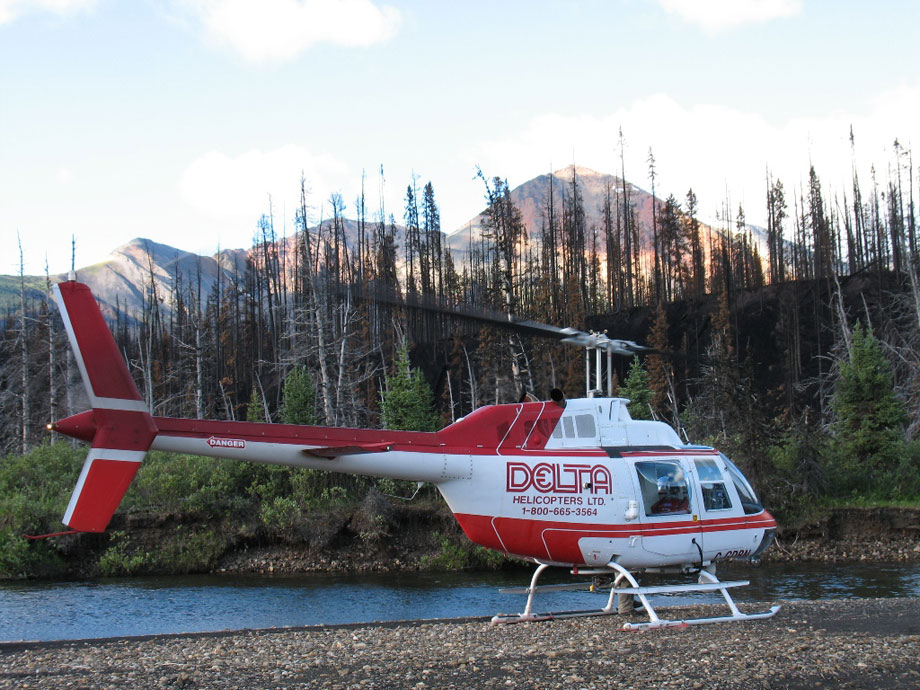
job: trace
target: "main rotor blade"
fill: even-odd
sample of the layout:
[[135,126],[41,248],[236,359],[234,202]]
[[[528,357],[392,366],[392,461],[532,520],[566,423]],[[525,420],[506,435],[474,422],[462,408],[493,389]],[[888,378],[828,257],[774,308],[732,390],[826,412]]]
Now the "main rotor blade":
[[615,354],[628,356],[640,353],[655,353],[655,349],[640,345],[630,340],[612,339],[604,334],[584,332],[570,327],[562,328],[530,320],[512,320],[500,314],[452,307],[433,301],[381,291],[361,294],[355,293],[355,297],[393,306],[413,308],[483,323],[514,331],[523,335],[551,338],[567,344],[597,349]]

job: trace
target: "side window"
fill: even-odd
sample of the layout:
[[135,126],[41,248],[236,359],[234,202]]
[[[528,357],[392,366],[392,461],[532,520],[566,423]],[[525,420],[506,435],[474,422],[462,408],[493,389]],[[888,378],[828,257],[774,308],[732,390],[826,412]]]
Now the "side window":
[[575,416],[575,422],[578,438],[596,438],[596,426],[593,414],[583,414]]
[[575,436],[574,422],[572,417],[563,417],[562,419],[564,427],[565,437],[568,438],[574,438]]
[[699,478],[704,507],[707,511],[718,510],[726,510],[732,508],[731,501],[721,471],[715,461],[711,459],[697,459],[695,463]]
[[668,514],[685,514],[690,512],[688,483],[683,471],[678,463],[667,461],[642,461],[635,464],[637,472],[645,511],[648,516]]

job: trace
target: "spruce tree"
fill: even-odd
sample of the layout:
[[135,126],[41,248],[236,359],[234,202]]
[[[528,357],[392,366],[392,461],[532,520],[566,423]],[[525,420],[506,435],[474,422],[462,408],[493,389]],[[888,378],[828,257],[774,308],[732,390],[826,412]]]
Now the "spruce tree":
[[849,355],[841,364],[831,405],[836,418],[833,428],[836,448],[831,479],[842,489],[854,489],[860,486],[883,483],[885,476],[894,470],[898,461],[903,425],[908,418],[902,401],[896,397],[890,366],[871,328],[857,323],[852,331]]
[[262,397],[257,386],[253,385],[249,402],[247,406],[247,416],[246,421],[251,422],[266,422],[265,413],[265,409]]
[[622,387],[620,387],[619,395],[630,400],[628,408],[632,419],[653,419],[650,406],[652,401],[653,393],[649,385],[649,374],[637,356],[634,356],[626,379]]
[[315,425],[317,421],[314,414],[315,396],[312,380],[309,373],[305,367],[296,367],[289,373],[285,379],[283,390],[282,419],[285,424]]
[[403,341],[398,350],[395,374],[386,376],[386,389],[381,395],[381,411],[384,428],[418,431],[436,431],[441,427],[433,406],[433,395],[431,389],[418,369],[413,369],[410,364],[407,342]]

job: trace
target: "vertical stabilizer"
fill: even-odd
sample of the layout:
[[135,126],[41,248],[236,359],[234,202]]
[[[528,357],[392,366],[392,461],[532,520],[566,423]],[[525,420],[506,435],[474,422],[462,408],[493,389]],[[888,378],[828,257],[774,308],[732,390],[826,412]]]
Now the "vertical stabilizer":
[[[91,447],[62,522],[75,530],[98,532],[104,531],[139,467],[157,432],[155,424],[148,411],[96,302],[88,286],[71,280],[54,286],[55,295],[77,364],[92,406],[92,423],[93,431]],[[83,417],[81,421],[85,429],[88,421]],[[61,426],[65,426],[69,420],[62,420]]]

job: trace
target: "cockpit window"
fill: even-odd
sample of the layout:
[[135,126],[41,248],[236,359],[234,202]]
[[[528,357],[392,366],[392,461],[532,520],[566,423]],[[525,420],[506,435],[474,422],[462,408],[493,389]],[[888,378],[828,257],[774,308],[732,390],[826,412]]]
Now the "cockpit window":
[[690,512],[688,483],[682,469],[678,463],[665,461],[643,461],[637,462],[635,466],[637,471],[645,510],[648,516],[667,514],[684,514]]
[[755,514],[763,511],[763,507],[754,490],[741,472],[728,457],[721,453],[720,456],[723,459],[737,491],[739,495],[745,514]]
[[706,511],[719,510],[726,510],[732,507],[731,500],[725,485],[722,473],[715,460],[709,459],[696,459],[695,463],[700,484],[704,507]]

